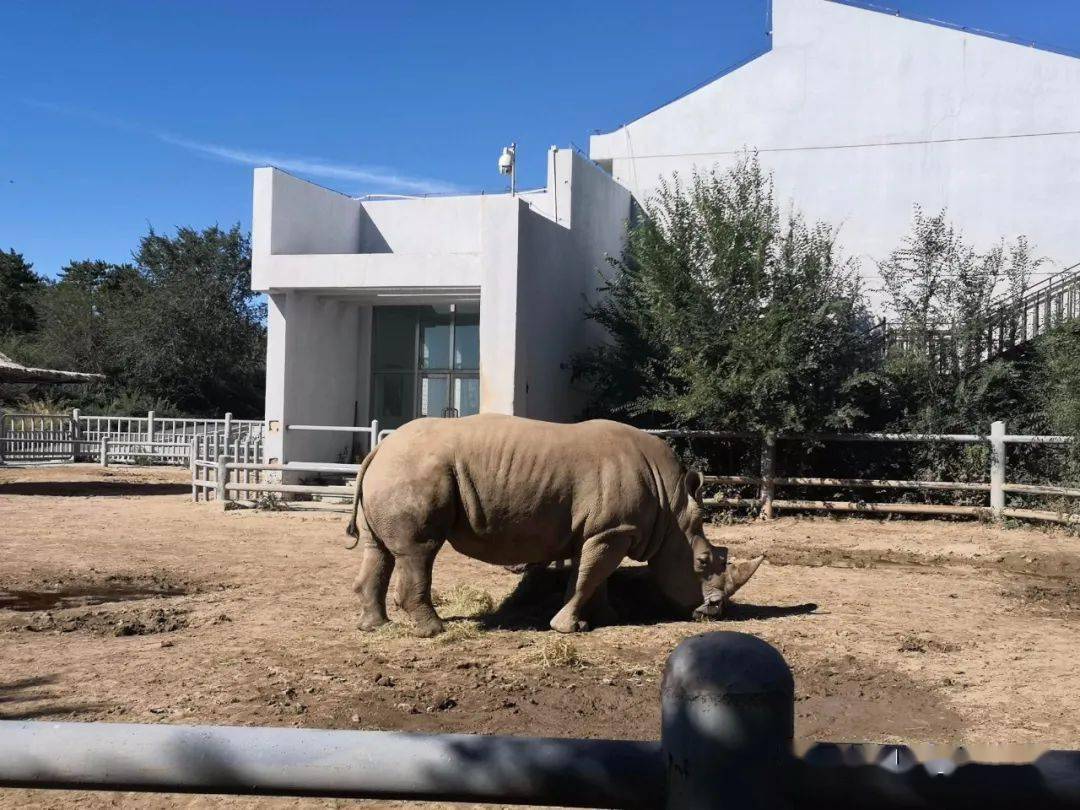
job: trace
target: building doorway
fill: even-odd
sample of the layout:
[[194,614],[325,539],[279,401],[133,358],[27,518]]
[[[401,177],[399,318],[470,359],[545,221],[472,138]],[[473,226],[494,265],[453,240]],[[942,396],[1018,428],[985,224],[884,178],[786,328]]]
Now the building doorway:
[[393,429],[414,418],[423,416],[459,417],[479,412],[479,303],[425,306],[378,306],[373,309],[372,414],[382,428]]

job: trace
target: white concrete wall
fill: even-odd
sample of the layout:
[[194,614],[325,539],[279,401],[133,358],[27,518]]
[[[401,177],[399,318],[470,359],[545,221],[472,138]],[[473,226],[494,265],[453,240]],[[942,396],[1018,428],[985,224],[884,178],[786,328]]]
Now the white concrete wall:
[[273,254],[319,254],[354,253],[360,250],[363,214],[360,202],[347,196],[294,177],[280,170],[268,167],[256,169],[254,173],[252,252],[256,259]]
[[360,251],[365,252],[385,252],[419,254],[474,254],[480,251],[480,227],[483,196],[456,196],[403,200],[362,201],[362,208],[366,217],[362,230]]
[[296,461],[334,461],[352,446],[352,437],[346,433],[290,431],[285,428],[290,424],[353,425],[355,405],[363,395],[366,406],[367,384],[360,381],[361,357],[370,355],[369,337],[362,332],[362,307],[356,303],[329,299],[310,293],[292,291],[269,296],[266,420],[279,423],[279,431],[270,434],[265,457]]
[[742,148],[759,149],[763,165],[774,172],[779,199],[793,199],[810,216],[842,227],[840,239],[847,252],[860,258],[871,288],[878,284],[875,261],[885,257],[908,231],[915,202],[932,213],[947,206],[950,216],[978,246],[1026,233],[1042,254],[1065,266],[1080,260],[1075,213],[1080,207],[1080,135],[998,139],[1021,134],[1080,130],[1080,60],[969,33],[821,0],[773,0],[773,46],[771,51],[697,91],[611,133],[592,137],[591,156],[610,164],[615,178],[644,200],[655,190],[658,178],[731,163]]
[[482,267],[479,334],[480,338],[480,411],[513,414],[522,412],[524,405],[524,368],[520,355],[518,319],[520,305],[518,265],[518,246],[520,217],[524,205],[519,199],[506,196],[483,197],[481,224]]
[[617,254],[622,247],[630,205],[630,194],[594,165],[572,150],[554,150],[549,156],[548,192],[543,203],[522,211],[519,240],[518,357],[524,368],[524,404],[518,413],[543,420],[569,421],[579,417],[584,404],[583,393],[570,386],[570,363],[574,354],[602,339],[584,318],[587,302],[595,299],[608,253]]
[[252,288],[261,292],[279,289],[368,289],[382,287],[477,287],[480,279],[481,219],[483,196],[361,202],[271,168],[255,169],[253,201],[253,247]]

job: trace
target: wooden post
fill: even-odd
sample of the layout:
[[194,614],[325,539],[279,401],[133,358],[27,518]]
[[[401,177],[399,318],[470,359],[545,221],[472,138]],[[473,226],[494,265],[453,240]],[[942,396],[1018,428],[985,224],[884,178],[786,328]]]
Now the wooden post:
[[776,437],[774,433],[770,432],[763,435],[760,471],[761,482],[760,486],[761,518],[768,520],[773,518],[773,503],[775,487],[775,475]]
[[150,443],[154,442],[155,428],[155,411],[149,410],[147,416],[147,420],[146,441]]
[[379,441],[378,435],[379,433],[379,423],[377,419],[372,419],[370,424],[371,438],[369,445],[369,450],[374,450]]
[[216,496],[220,506],[224,509],[226,504],[227,494],[226,485],[228,477],[228,471],[227,466],[229,459],[225,454],[218,455],[217,464]]
[[101,467],[108,467],[109,440],[108,436],[102,436],[100,441],[99,462]]
[[993,513],[996,518],[1002,517],[1005,506],[1005,493],[1003,488],[1006,480],[1005,421],[996,421],[991,424],[990,439],[991,452],[990,481],[990,505]]
[[4,456],[6,448],[6,442],[4,441],[6,437],[6,417],[4,411],[0,408],[0,466],[3,466],[4,462]]

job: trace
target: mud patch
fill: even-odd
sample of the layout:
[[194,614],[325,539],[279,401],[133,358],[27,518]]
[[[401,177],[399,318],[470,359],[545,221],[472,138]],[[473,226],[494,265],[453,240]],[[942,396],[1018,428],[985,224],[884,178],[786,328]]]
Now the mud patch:
[[170,607],[136,610],[110,611],[106,610],[88,611],[72,614],[56,615],[50,612],[37,614],[20,627],[16,625],[12,629],[33,632],[87,632],[94,635],[119,637],[167,633],[182,629],[188,625],[187,610]]
[[1018,599],[1025,604],[1044,610],[1056,612],[1069,612],[1080,611],[1080,580],[1070,580],[1063,583],[1053,582],[1043,582],[1025,585],[1019,590],[1011,592],[1005,592],[1003,595]]
[[910,634],[902,638],[898,647],[898,652],[923,653],[949,653],[957,651],[961,648],[959,644],[934,638],[930,638],[914,634]]
[[84,632],[104,636],[129,636],[172,632],[187,626],[188,611],[167,603],[150,606],[131,604],[178,599],[205,590],[204,586],[182,580],[164,572],[137,574],[93,572],[84,576],[39,575],[0,587],[0,629],[44,633]]
[[158,588],[132,585],[103,583],[99,585],[77,585],[54,590],[0,590],[0,609],[21,612],[59,610],[100,605],[104,603],[132,601],[160,597],[170,597],[186,595],[188,591],[175,587]]
[[[962,737],[966,727],[960,715],[952,708],[946,695],[922,682],[914,681],[903,673],[878,668],[850,654],[840,658],[818,661],[806,668],[795,667],[797,736],[804,739],[828,736],[837,741],[860,742],[886,742],[898,739],[925,741],[954,741]],[[866,729],[881,729],[881,734],[868,736]]]

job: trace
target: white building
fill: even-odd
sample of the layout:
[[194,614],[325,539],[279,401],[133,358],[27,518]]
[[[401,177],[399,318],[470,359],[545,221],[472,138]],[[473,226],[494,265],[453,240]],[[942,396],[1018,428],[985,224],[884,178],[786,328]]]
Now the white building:
[[872,289],[878,261],[908,232],[914,203],[932,212],[944,207],[976,245],[1025,233],[1043,254],[1065,265],[1080,260],[1077,213],[1080,204],[1080,59],[829,0],[773,0],[771,50],[743,66],[629,124],[590,140],[592,162],[568,149],[549,152],[546,189],[536,193],[371,201],[351,199],[269,168],[255,172],[253,231],[253,288],[269,294],[266,417],[270,424],[268,457],[294,461],[345,459],[356,450],[347,434],[288,430],[288,425],[363,425],[375,417],[387,428],[419,415],[465,415],[481,409],[563,421],[575,418],[582,403],[568,383],[571,353],[599,338],[582,318],[583,303],[594,295],[604,256],[620,250],[633,197],[644,201],[662,177],[725,165],[746,149],[757,149],[764,166],[774,172],[779,198],[792,198],[809,217],[840,225],[845,252],[859,257]]
[[769,51],[701,88],[607,134],[592,137],[590,155],[639,198],[648,197],[658,178],[729,163],[745,148],[757,150],[763,166],[774,173],[778,199],[793,199],[808,217],[840,226],[840,240],[848,255],[857,256],[872,283],[876,261],[886,257],[910,228],[913,204],[932,214],[945,207],[973,244],[988,246],[1005,237],[1027,234],[1042,254],[1065,266],[1080,261],[1077,212],[1080,201],[1080,59],[987,36],[829,0],[772,0],[772,42]]

